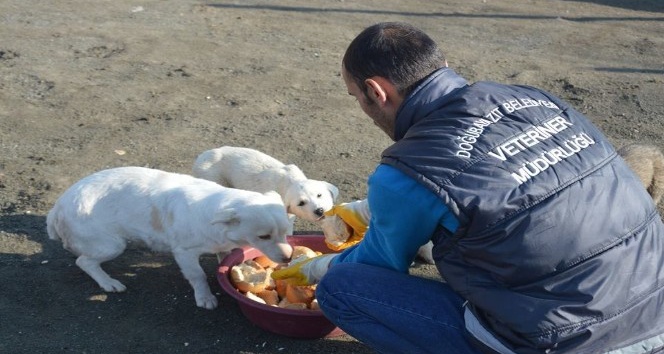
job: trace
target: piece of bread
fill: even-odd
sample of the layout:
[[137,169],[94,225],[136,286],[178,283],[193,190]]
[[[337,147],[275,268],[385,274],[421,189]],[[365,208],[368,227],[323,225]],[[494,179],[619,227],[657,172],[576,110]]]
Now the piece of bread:
[[308,308],[306,303],[293,303],[289,302],[287,298],[284,298],[279,302],[278,307],[289,309],[305,310]]
[[260,292],[256,294],[256,295],[263,300],[268,305],[273,306],[277,306],[279,302],[279,297],[276,290],[267,290],[267,289]]
[[280,298],[285,298],[286,296],[286,289],[288,285],[288,283],[285,279],[275,280],[275,289],[277,292]]
[[275,268],[279,265],[278,263],[273,261],[265,255],[260,255],[262,256],[255,257],[253,260],[259,264],[264,268]]
[[304,303],[308,305],[312,302],[315,297],[315,286],[297,286],[288,284],[286,288],[286,297],[290,303]]
[[246,260],[244,262],[232,267],[230,273],[232,282],[235,287],[242,292],[246,293],[247,292],[258,293],[264,290],[271,285],[275,285],[270,275],[272,273],[267,271],[262,266],[253,260]]
[[294,246],[293,249],[292,257],[290,258],[295,259],[301,257],[299,256],[304,256],[307,258],[312,258],[317,256],[320,255],[320,254],[305,246]]
[[246,297],[250,299],[258,302],[264,304],[266,304],[266,301],[262,298],[255,294],[250,291],[248,291],[245,295]]

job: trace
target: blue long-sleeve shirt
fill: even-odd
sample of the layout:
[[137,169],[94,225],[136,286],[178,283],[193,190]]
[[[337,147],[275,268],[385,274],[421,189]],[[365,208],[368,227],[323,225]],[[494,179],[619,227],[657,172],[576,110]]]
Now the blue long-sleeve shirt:
[[407,272],[420,246],[428,242],[435,229],[440,225],[453,232],[458,228],[458,221],[438,197],[432,192],[402,172],[388,165],[380,164],[369,178],[367,199],[371,215],[369,226],[362,242],[344,251],[332,261],[332,265],[342,262],[350,262],[374,265],[403,272]]

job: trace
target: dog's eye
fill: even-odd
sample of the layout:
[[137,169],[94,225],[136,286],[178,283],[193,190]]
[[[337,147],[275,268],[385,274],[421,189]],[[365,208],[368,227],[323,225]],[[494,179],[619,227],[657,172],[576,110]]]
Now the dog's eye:
[[322,194],[317,194],[317,197],[320,198],[322,197]]
[[307,203],[304,201],[300,201],[298,205],[299,206],[303,206]]
[[271,237],[271,235],[267,234],[269,235],[264,235],[258,236],[259,239],[264,240],[269,240]]

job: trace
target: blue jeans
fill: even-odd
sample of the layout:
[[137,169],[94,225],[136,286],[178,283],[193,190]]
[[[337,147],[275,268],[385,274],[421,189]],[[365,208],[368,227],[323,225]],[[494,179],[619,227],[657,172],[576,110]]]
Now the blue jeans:
[[317,287],[316,294],[319,304],[326,317],[347,333],[380,353],[427,353],[464,354],[481,353],[466,339],[463,316],[463,300],[445,283],[413,276],[374,266],[354,263],[341,263],[332,266]]

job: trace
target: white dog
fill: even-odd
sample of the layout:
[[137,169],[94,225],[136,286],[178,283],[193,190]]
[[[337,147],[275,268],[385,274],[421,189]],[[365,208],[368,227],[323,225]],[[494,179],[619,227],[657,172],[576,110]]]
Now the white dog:
[[76,264],[99,284],[106,292],[122,292],[127,288],[119,281],[110,277],[101,267],[101,263],[115,258],[123,252],[128,242],[139,241],[156,251],[171,251],[184,276],[193,287],[196,303],[200,307],[213,310],[217,305],[217,299],[211,292],[199,260],[201,254],[227,252],[234,248],[247,245],[254,246],[271,259],[278,262],[289,262],[293,248],[287,243],[286,238],[289,221],[280,197],[274,192],[260,193],[227,188],[211,182],[185,175],[138,167],[125,167],[100,171],[80,180],[66,191],[57,201],[47,216],[47,231],[51,239],[61,239],[65,248],[78,256]]
[[[241,147],[224,146],[203,152],[197,158],[193,167],[193,176],[216,182],[224,186],[260,192],[275,190],[281,197],[289,214],[312,222],[316,222],[324,218],[324,212],[332,208],[339,192],[336,186],[324,181],[308,179],[298,167],[292,164],[287,165],[268,155],[254,149]],[[294,217],[291,217],[291,227],[288,232],[292,234]]]

